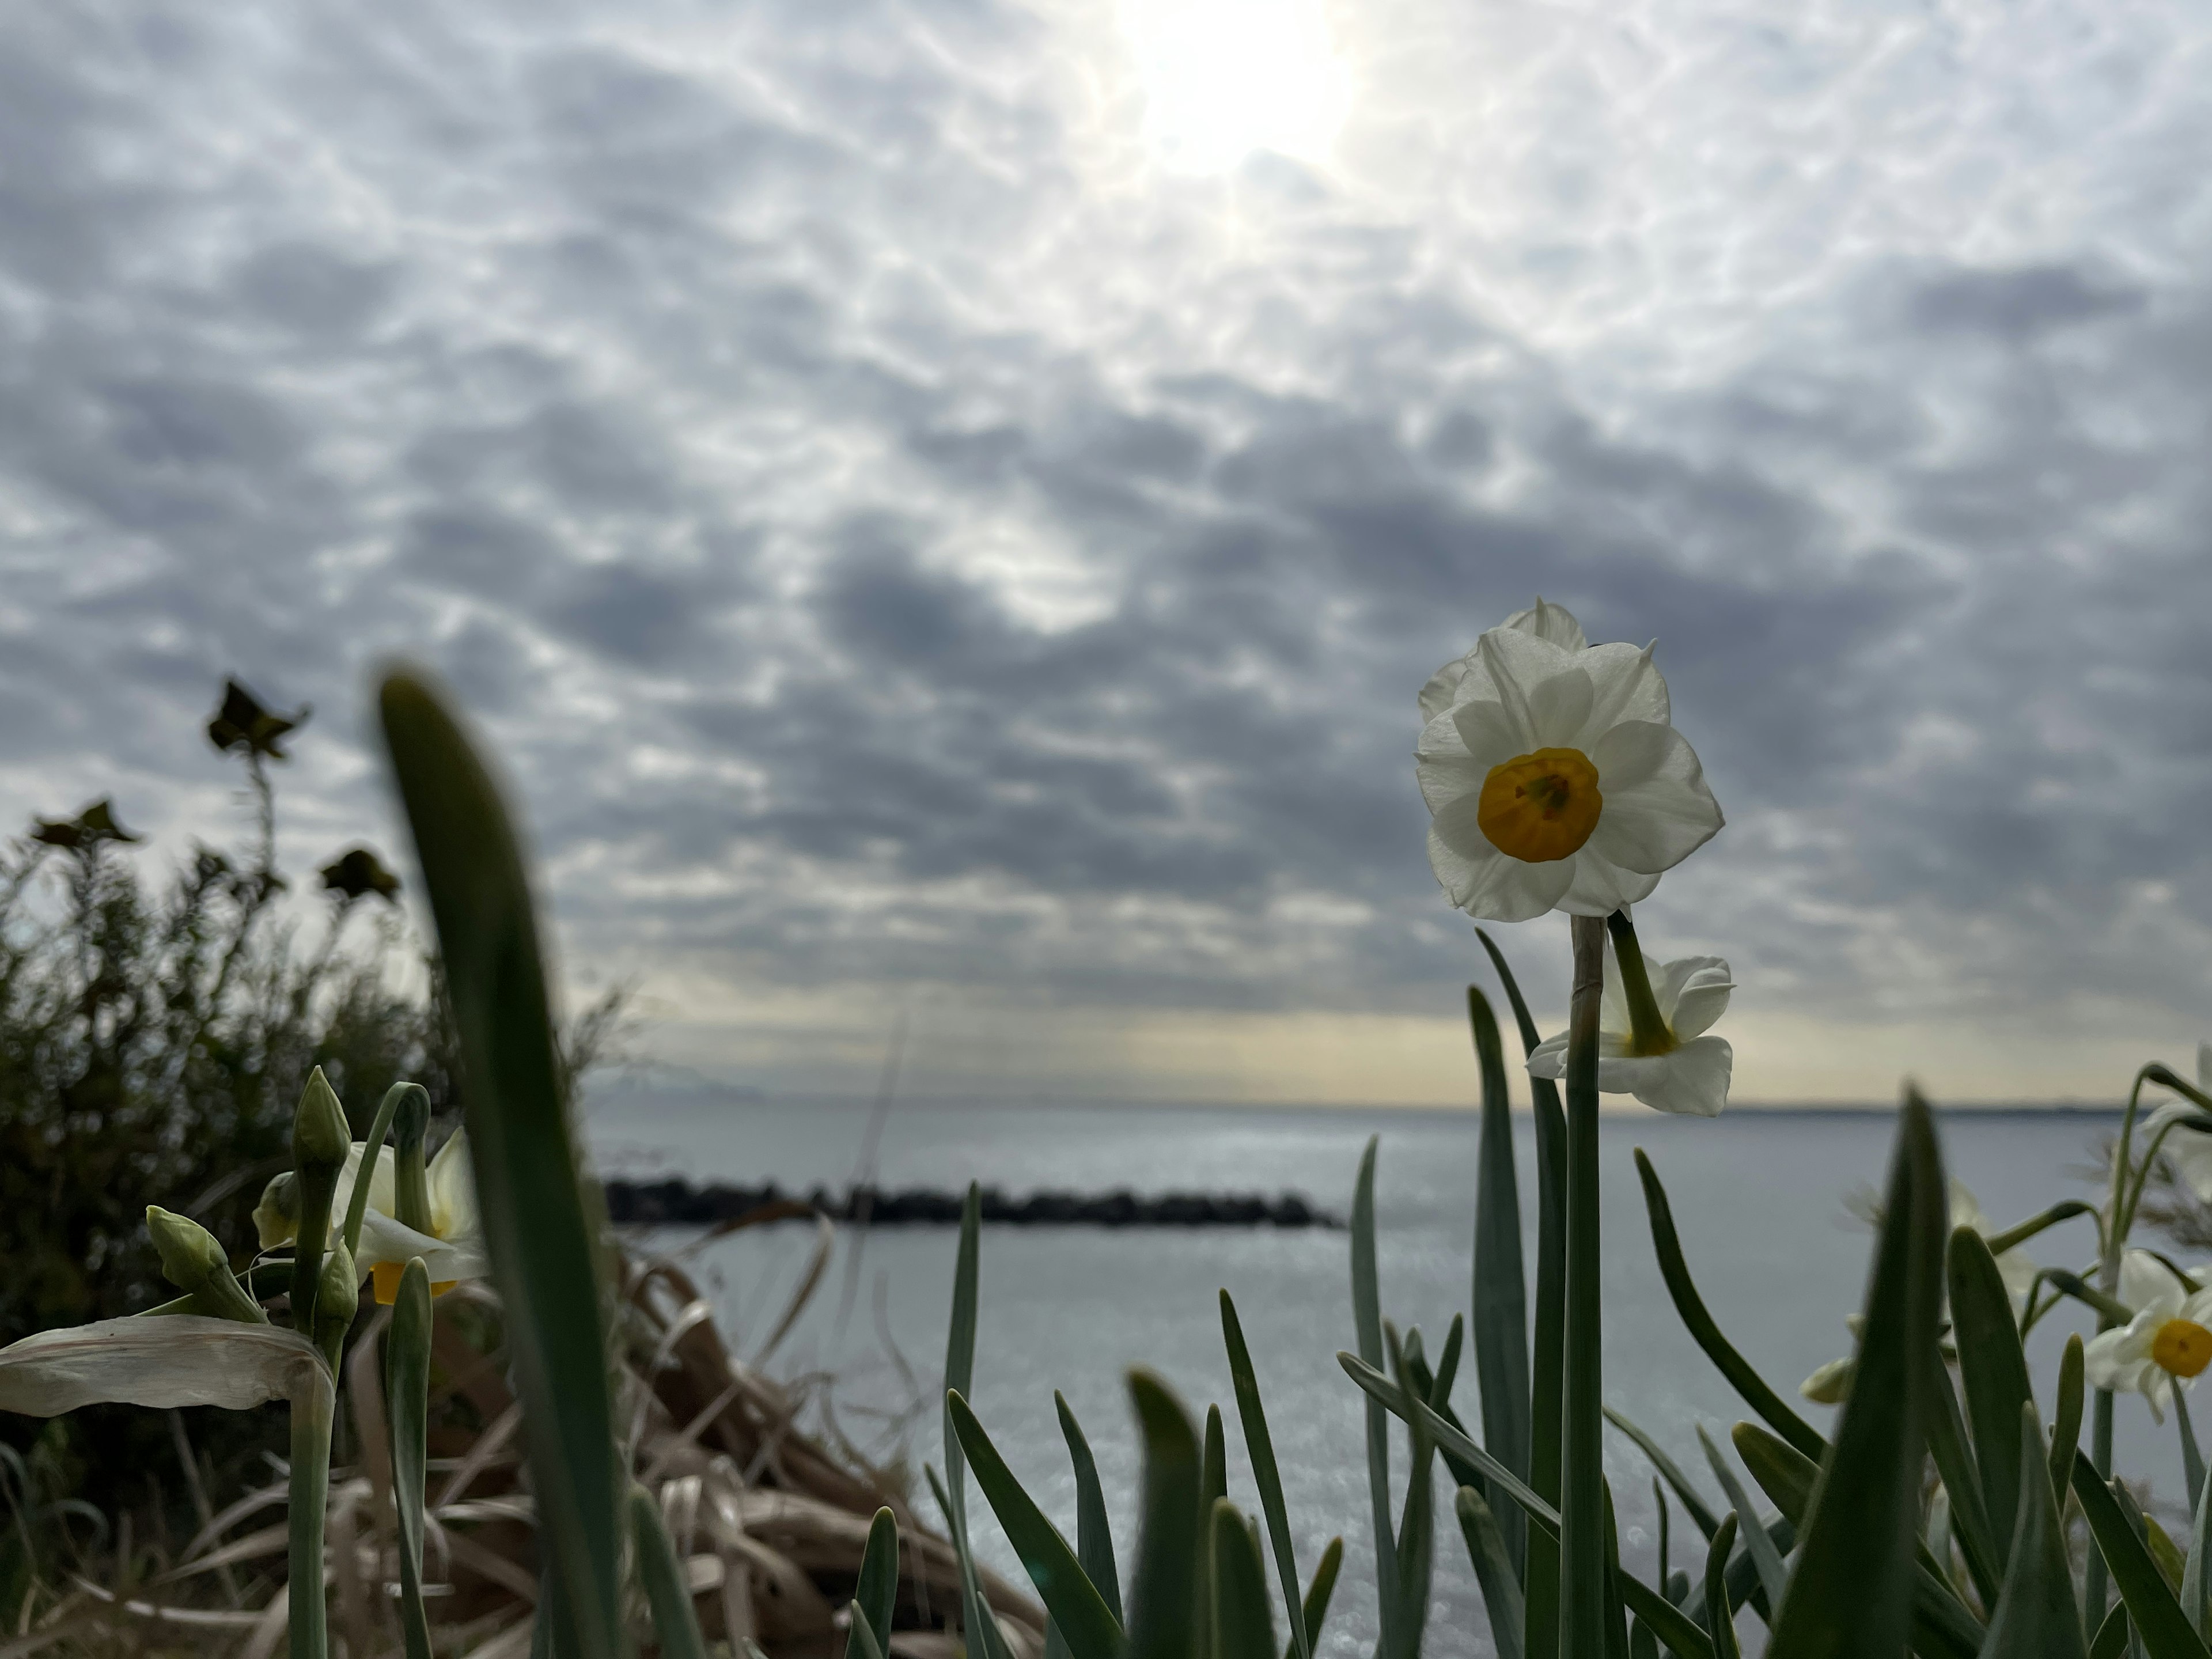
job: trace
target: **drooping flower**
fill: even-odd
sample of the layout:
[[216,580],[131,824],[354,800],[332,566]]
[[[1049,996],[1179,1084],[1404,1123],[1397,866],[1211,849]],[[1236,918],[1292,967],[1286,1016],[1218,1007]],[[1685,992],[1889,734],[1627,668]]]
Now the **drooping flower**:
[[[2022,1246],[2016,1245],[1995,1257],[1996,1264],[2010,1299],[2016,1319],[2024,1309],[2039,1270]],[[1967,1226],[1987,1240],[1998,1237],[2002,1231],[1985,1215],[1971,1189],[1954,1175],[1949,1181],[1949,1219],[1953,1231]]]
[[[1644,1104],[1665,1112],[1706,1116],[1718,1115],[1725,1103],[1732,1072],[1732,1047],[1725,1039],[1705,1034],[1725,1010],[1734,984],[1727,962],[1714,957],[1692,957],[1652,965],[1649,985],[1664,1035],[1650,1034],[1640,1043],[1617,952],[1607,952],[1600,1019],[1597,1086],[1601,1092],[1631,1094]],[[1563,1033],[1541,1042],[1530,1054],[1526,1066],[1531,1076],[1561,1080],[1565,1076],[1568,1036]]]
[[428,1211],[427,1231],[401,1223],[389,1206],[380,1202],[373,1186],[356,1259],[358,1272],[373,1279],[376,1301],[387,1306],[395,1300],[406,1262],[421,1256],[431,1277],[433,1295],[442,1294],[459,1280],[483,1276],[489,1271],[465,1130],[456,1130],[428,1164],[427,1173]]
[[1520,921],[1558,908],[1580,915],[1605,915],[1649,896],[1661,875],[1716,834],[1723,821],[1690,745],[1671,726],[1668,691],[1648,650],[1621,644],[1588,646],[1569,612],[1543,603],[1483,635],[1474,649],[1431,678],[1420,699],[1428,720],[1417,748],[1417,775],[1433,817],[1428,842],[1431,866],[1454,905],[1480,919]]
[[[296,1241],[299,1217],[296,1175],[288,1170],[270,1179],[253,1213],[260,1248],[267,1251]],[[338,1176],[331,1206],[330,1231],[334,1234],[343,1224],[364,1157],[365,1143],[354,1141]],[[370,1211],[390,1213],[395,1206],[396,1177],[393,1150],[388,1144],[381,1148],[371,1172],[368,1202]]]
[[2094,1388],[2142,1393],[2155,1420],[2163,1421],[2164,1409],[2178,1387],[2188,1386],[2212,1364],[2212,1289],[2198,1288],[2195,1279],[2186,1280],[2149,1252],[2131,1249],[2123,1260],[2118,1299],[2136,1311],[2127,1326],[2102,1332],[2091,1340],[2085,1353],[2087,1381]]
[[[2189,1121],[2203,1115],[2203,1109],[2189,1100],[2172,1100],[2160,1105],[2148,1121],[2147,1132],[2155,1136],[2169,1124],[2174,1126],[2165,1135],[2163,1152],[2172,1162],[2182,1183],[2200,1200],[2212,1203],[2212,1134],[2189,1126]],[[2212,1095],[2212,1042],[2200,1042],[2197,1057],[2197,1080],[2201,1091]]]

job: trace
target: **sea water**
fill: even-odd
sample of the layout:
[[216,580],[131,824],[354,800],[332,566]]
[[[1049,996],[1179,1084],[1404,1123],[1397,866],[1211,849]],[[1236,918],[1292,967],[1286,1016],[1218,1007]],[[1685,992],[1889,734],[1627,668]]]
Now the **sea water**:
[[[1063,1393],[1095,1449],[1126,1572],[1133,1548],[1138,1459],[1124,1379],[1139,1363],[1162,1374],[1197,1414],[1223,1406],[1232,1496],[1257,1511],[1223,1348],[1218,1291],[1234,1297],[1267,1407],[1304,1574],[1337,1534],[1347,1552],[1323,1650],[1334,1658],[1371,1648],[1375,1617],[1363,1399],[1334,1357],[1353,1346],[1347,1234],[1340,1231],[985,1227],[981,1241],[978,1337],[971,1405],[1019,1479],[1071,1538],[1075,1490],[1052,1398]],[[1632,1150],[1644,1149],[1665,1183],[1692,1275],[1723,1328],[1768,1382],[1825,1432],[1833,1413],[1798,1400],[1798,1382],[1852,1346],[1844,1318],[1860,1307],[1873,1237],[1845,1199],[1883,1179],[1895,1125],[1891,1113],[1737,1110],[1713,1121],[1611,1113],[1601,1121],[1605,1400],[1649,1431],[1719,1504],[1697,1432],[1701,1424],[1724,1449],[1729,1425],[1752,1415],[1683,1329],[1657,1271]],[[880,1186],[1080,1189],[1297,1191],[1345,1215],[1364,1141],[1380,1137],[1376,1194],[1382,1310],[1400,1328],[1419,1327],[1431,1356],[1470,1303],[1477,1122],[1472,1112],[897,1103],[881,1118],[872,1171]],[[775,1375],[828,1378],[834,1422],[864,1452],[910,1459],[922,1512],[933,1512],[917,1466],[942,1463],[941,1387],[956,1234],[952,1228],[846,1229],[805,1310],[765,1363]],[[597,1157],[610,1172],[842,1188],[857,1175],[873,1115],[870,1103],[615,1091],[601,1093],[586,1116]],[[1941,1118],[1946,1162],[2002,1227],[2066,1197],[2095,1197],[2090,1176],[2116,1119],[2087,1112],[1957,1112]],[[696,1269],[737,1353],[757,1354],[789,1302],[815,1244],[811,1230],[790,1224],[736,1234],[699,1253]],[[1488,1629],[1439,1470],[1429,1654],[1489,1654]],[[1606,1457],[1629,1568],[1652,1577],[1659,1537],[1650,1467],[1632,1443],[1608,1429]],[[2118,1463],[2178,1504],[2181,1478],[2175,1433],[2131,1398],[2118,1401]],[[2046,1414],[2065,1332],[2092,1328],[2069,1304],[2039,1326],[2029,1345]],[[2092,1224],[2075,1219],[2029,1246],[2040,1263],[2084,1269],[2096,1252]],[[1527,1255],[1533,1281],[1534,1158],[1531,1123],[1515,1122]],[[1018,1583],[1021,1570],[981,1503],[970,1502],[979,1552]],[[1698,1576],[1703,1541],[1675,1509],[1671,1564]],[[1462,1364],[1453,1401],[1464,1420],[1480,1420],[1471,1355]],[[1403,1502],[1403,1437],[1394,1445],[1394,1493]],[[653,1246],[681,1246],[684,1230],[665,1230]]]

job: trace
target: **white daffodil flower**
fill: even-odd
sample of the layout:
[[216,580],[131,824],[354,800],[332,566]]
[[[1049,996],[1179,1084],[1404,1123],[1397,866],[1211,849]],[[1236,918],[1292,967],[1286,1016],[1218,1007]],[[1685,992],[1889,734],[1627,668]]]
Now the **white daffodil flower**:
[[[2039,1270],[2022,1246],[2015,1246],[1994,1258],[2016,1316],[2024,1310]],[[2002,1231],[1984,1214],[1972,1192],[1955,1176],[1949,1182],[1949,1218],[1952,1229],[1968,1227],[1986,1239],[1994,1238]]]
[[365,1212],[356,1265],[362,1276],[373,1279],[376,1302],[388,1305],[395,1300],[406,1261],[421,1256],[431,1277],[433,1295],[442,1294],[461,1279],[482,1277],[488,1270],[465,1130],[456,1130],[428,1164],[427,1172],[430,1229],[426,1232],[404,1225],[392,1214],[392,1206],[380,1202],[373,1184],[369,1207]]
[[1544,604],[1483,635],[1472,653],[1434,675],[1421,696],[1428,720],[1417,748],[1417,776],[1432,815],[1428,848],[1433,870],[1454,904],[1478,919],[1521,921],[1559,908],[1576,915],[1606,915],[1650,895],[1661,875],[1712,836],[1723,822],[1690,744],[1671,726],[1668,691],[1647,647],[1583,644],[1580,627],[1561,607]]
[[[260,1248],[265,1252],[295,1242],[298,1226],[296,1176],[289,1170],[270,1181],[253,1213]],[[331,1206],[330,1233],[334,1235],[343,1224],[366,1152],[365,1143],[355,1141],[337,1178]],[[371,1172],[368,1202],[371,1209],[391,1212],[396,1204],[396,1165],[393,1150],[388,1144],[382,1147]]]
[[[2176,1127],[2164,1137],[2163,1153],[2171,1159],[2183,1184],[2201,1201],[2212,1202],[2212,1133],[2186,1127]],[[2167,1125],[2202,1115],[2202,1109],[2188,1100],[2172,1100],[2160,1105],[2148,1121],[2147,1132],[2154,1136]],[[2200,1091],[2212,1095],[2212,1042],[2199,1043],[2197,1080]]]
[[[1734,984],[1727,962],[1715,957],[1694,957],[1650,966],[1652,996],[1666,1030],[1662,1046],[1639,1052],[1616,952],[1607,951],[1600,1018],[1598,1088],[1602,1092],[1631,1094],[1643,1103],[1664,1112],[1705,1116],[1717,1116],[1724,1107],[1732,1073],[1732,1047],[1725,1039],[1705,1034],[1724,1012]],[[1529,1054],[1526,1068],[1533,1077],[1564,1080],[1569,1037],[1562,1033],[1541,1042]]]
[[2176,1388],[2190,1384],[2212,1364],[2212,1289],[2194,1288],[2149,1252],[2131,1250],[2123,1259],[2118,1299],[2136,1311],[2127,1326],[2099,1334],[2088,1343],[2085,1356],[2087,1381],[2094,1388],[2142,1393],[2159,1423]]

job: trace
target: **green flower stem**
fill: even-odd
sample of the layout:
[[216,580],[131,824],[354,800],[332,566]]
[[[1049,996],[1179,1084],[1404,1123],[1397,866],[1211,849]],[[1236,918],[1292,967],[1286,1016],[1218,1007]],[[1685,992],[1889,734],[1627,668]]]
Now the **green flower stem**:
[[380,1152],[392,1129],[396,1114],[403,1100],[413,1103],[413,1097],[420,1097],[420,1109],[427,1115],[428,1102],[427,1092],[421,1085],[404,1081],[392,1084],[381,1102],[363,1145],[361,1161],[344,1222],[344,1239],[348,1250],[357,1255],[372,1178]]
[[289,1659],[327,1659],[326,1606],[324,1590],[324,1537],[334,1398],[334,1390],[327,1383],[306,1390],[292,1402],[289,1507]]
[[1631,1017],[1632,1046],[1638,1055],[1657,1055],[1671,1052],[1678,1045],[1659,1010],[1650,983],[1647,968],[1632,922],[1625,911],[1615,911],[1605,920],[1612,938],[1624,993]]
[[1559,1659],[1606,1659],[1608,1559],[1606,1544],[1606,1495],[1602,1464],[1600,1191],[1597,1158],[1597,1048],[1606,923],[1595,918],[1575,917],[1572,923],[1574,971],[1567,1061],[1566,1273],[1559,1641]]
[[427,1445],[427,1401],[433,1315],[428,1276],[421,1257],[406,1263],[397,1295],[385,1352],[385,1381],[389,1407],[393,1494],[399,1533],[400,1613],[406,1659],[433,1659],[430,1631],[422,1591]]

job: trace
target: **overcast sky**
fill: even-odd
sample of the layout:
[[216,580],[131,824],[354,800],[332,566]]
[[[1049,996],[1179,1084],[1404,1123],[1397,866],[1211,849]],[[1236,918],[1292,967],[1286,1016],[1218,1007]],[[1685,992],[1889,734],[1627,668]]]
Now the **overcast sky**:
[[[112,791],[158,861],[237,821],[230,775],[198,734],[224,673],[318,711],[285,780],[287,854],[301,865],[362,835],[401,854],[365,712],[370,665],[396,653],[434,665],[495,745],[532,826],[571,982],[639,984],[651,1054],[770,1090],[866,1088],[902,1010],[914,1026],[908,1087],[1010,1094],[1445,1101],[1472,1086],[1459,1000],[1481,953],[1428,872],[1411,757],[1423,678],[1538,592],[1573,607],[1595,639],[1650,639],[1729,823],[1639,911],[1648,947],[1732,961],[1740,1099],[1885,1098],[1909,1070],[1951,1098],[2113,1095],[2142,1058],[2191,1054],[2212,988],[2212,15],[2186,0],[1262,3],[1259,1],[395,4],[15,6],[0,57],[0,782],[18,820]],[[1504,929],[1549,1021],[1564,1008],[1565,922]]]

